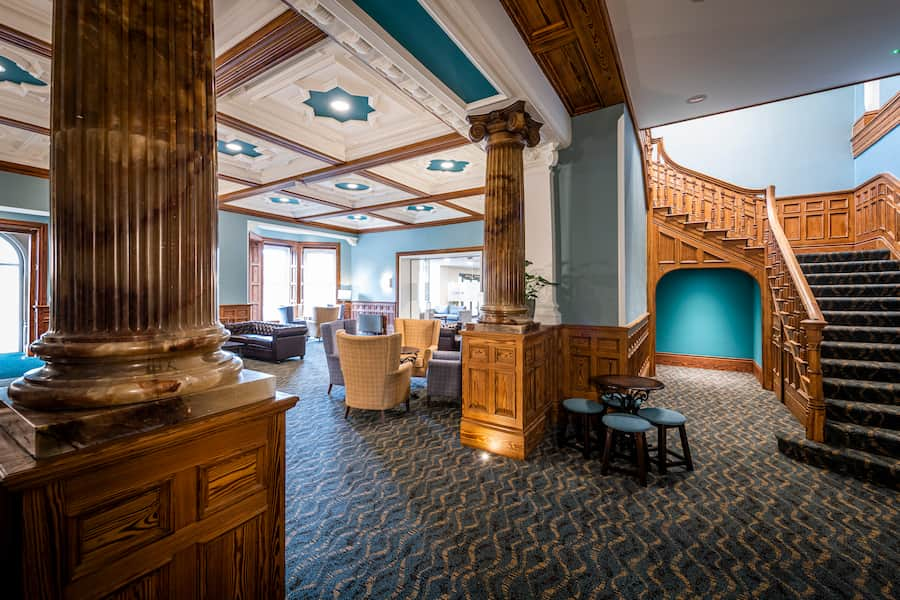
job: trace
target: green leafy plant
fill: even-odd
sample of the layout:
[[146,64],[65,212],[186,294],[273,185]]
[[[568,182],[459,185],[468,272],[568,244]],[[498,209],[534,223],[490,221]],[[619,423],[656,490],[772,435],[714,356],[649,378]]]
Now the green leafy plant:
[[526,300],[530,302],[535,302],[540,292],[544,287],[551,286],[558,286],[558,282],[552,282],[541,276],[533,274],[528,272],[528,267],[533,264],[531,261],[525,260],[525,292]]

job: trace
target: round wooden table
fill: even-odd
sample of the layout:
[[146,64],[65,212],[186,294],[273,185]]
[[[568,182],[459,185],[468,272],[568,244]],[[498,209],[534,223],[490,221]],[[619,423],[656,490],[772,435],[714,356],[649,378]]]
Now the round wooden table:
[[621,410],[635,414],[643,402],[647,400],[651,391],[661,390],[665,387],[663,383],[655,379],[645,377],[622,375],[604,375],[600,376],[594,376],[589,379],[590,384],[596,387],[600,396],[611,395],[619,401]]

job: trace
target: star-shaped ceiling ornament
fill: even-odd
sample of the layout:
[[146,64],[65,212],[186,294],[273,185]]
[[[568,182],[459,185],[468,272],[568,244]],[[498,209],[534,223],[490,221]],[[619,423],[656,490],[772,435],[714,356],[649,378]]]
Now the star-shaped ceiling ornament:
[[310,90],[310,97],[303,103],[313,108],[315,116],[331,118],[343,123],[350,120],[363,121],[368,121],[368,114],[376,110],[369,105],[369,97],[353,95],[337,86],[326,92]]

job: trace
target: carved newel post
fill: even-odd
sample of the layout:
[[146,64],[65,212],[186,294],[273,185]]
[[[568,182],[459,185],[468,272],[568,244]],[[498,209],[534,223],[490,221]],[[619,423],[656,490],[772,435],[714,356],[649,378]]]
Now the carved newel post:
[[484,301],[479,318],[479,328],[523,332],[534,326],[525,303],[524,277],[525,243],[523,150],[526,146],[533,147],[539,143],[541,123],[535,122],[525,110],[525,102],[518,101],[506,108],[483,115],[470,116],[470,137],[474,143],[486,139],[487,158],[485,192],[484,242]]
[[40,410],[110,406],[179,396],[235,381],[242,367],[240,360],[219,349],[227,336],[217,317],[217,279],[216,134],[213,71],[212,0],[157,2],[146,0],[111,0],[102,3],[77,0],[54,1],[51,140],[51,299],[50,330],[31,347],[48,364],[10,385],[9,395],[17,404]]

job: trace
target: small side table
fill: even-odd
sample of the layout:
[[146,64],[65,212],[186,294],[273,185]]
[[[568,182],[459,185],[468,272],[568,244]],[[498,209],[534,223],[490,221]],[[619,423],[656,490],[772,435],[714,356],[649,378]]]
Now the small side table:
[[616,409],[635,415],[648,398],[651,391],[661,390],[665,387],[663,383],[655,379],[643,377],[623,375],[602,375],[589,378],[589,383],[595,387],[601,398],[605,395],[612,395],[614,402],[603,401],[604,403]]

